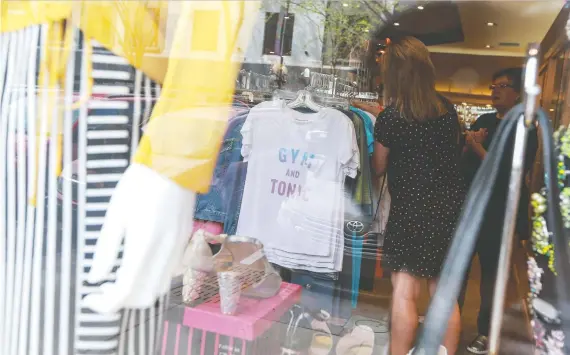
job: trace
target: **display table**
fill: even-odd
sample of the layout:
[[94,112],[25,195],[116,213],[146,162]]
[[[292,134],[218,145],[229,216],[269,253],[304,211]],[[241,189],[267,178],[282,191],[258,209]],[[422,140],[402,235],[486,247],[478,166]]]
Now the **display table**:
[[286,327],[274,326],[291,306],[299,302],[301,291],[301,286],[283,282],[280,290],[276,296],[266,299],[241,298],[236,315],[231,316],[220,313],[219,296],[215,296],[210,300],[195,307],[188,307],[181,303],[179,296],[175,292],[172,296],[171,305],[165,315],[161,355],[245,355],[256,354],[263,355],[280,353],[280,332],[284,331]]

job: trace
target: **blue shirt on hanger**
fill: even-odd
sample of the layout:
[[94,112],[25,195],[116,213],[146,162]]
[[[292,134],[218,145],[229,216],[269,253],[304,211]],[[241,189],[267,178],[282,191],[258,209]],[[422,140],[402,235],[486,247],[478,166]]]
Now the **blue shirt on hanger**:
[[360,109],[353,107],[350,108],[351,111],[356,113],[363,120],[365,127],[366,137],[367,139],[368,153],[371,154],[373,153],[374,141],[374,125],[372,121],[368,115],[363,111]]

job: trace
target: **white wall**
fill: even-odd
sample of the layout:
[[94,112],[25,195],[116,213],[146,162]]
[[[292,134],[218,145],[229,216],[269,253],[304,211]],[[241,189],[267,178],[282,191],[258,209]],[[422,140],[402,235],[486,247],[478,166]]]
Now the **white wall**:
[[[290,12],[295,14],[295,21],[293,31],[292,52],[290,57],[284,57],[284,62],[286,66],[320,67],[322,58],[322,43],[320,39],[323,38],[324,26],[324,19],[320,16],[316,14],[296,13],[294,9]],[[274,2],[272,3],[266,3],[258,16],[257,23],[255,24],[251,41],[245,55],[245,62],[258,64],[269,63],[280,60],[278,56],[268,55],[263,55],[263,44],[265,25],[265,12],[279,12],[279,3]],[[323,0],[325,5],[327,0]]]

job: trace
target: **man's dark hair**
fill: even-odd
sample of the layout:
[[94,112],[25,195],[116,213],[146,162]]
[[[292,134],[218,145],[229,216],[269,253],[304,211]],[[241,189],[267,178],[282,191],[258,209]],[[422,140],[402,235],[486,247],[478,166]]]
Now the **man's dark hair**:
[[493,81],[501,77],[507,77],[511,83],[514,90],[519,93],[521,92],[522,78],[522,68],[512,67],[514,68],[509,68],[503,69],[495,73],[492,78]]

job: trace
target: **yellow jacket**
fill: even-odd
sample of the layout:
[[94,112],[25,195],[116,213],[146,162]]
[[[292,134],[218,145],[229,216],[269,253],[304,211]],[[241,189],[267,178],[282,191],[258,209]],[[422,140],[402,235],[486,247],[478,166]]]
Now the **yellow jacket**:
[[[135,156],[135,161],[145,165],[188,189],[201,193],[207,192],[225,128],[240,61],[231,59],[239,49],[245,49],[258,13],[260,2],[247,0],[235,1],[144,1],[121,0],[107,1],[92,1],[0,0],[0,33],[19,30],[31,25],[61,23],[62,20],[77,21],[85,36],[96,40],[108,49],[125,58],[135,67],[163,85],[161,94]],[[168,6],[180,6],[177,23],[168,22],[168,26],[175,26],[172,32],[164,33],[160,26],[161,16],[156,16],[156,11],[168,11]],[[58,68],[65,63],[65,49],[60,58],[52,61]],[[157,54],[156,42],[167,43],[162,53]]]

